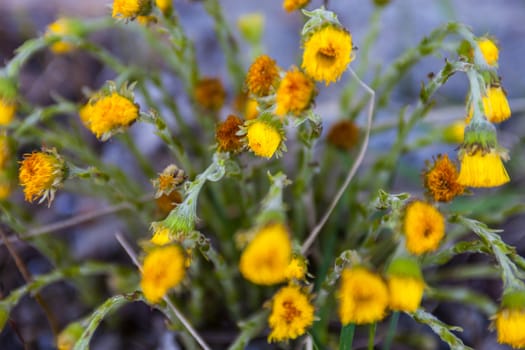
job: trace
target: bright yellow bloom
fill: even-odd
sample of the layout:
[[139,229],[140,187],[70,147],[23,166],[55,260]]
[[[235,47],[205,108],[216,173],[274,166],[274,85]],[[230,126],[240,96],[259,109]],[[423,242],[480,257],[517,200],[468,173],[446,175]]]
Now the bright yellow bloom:
[[495,43],[491,40],[487,38],[483,38],[477,41],[478,45],[479,48],[484,58],[488,65],[493,66],[497,64],[499,57],[499,50]]
[[298,280],[303,280],[305,277],[307,270],[307,266],[306,262],[304,258],[299,256],[294,256],[296,257],[293,257],[286,269],[285,274],[287,279],[289,280],[293,279]]
[[428,192],[435,201],[448,202],[464,192],[464,187],[457,182],[458,174],[456,166],[448,157],[448,155],[439,155],[438,156],[428,170],[423,173],[424,184]]
[[156,5],[164,15],[168,15],[171,13],[173,5],[172,2],[172,0],[157,0],[155,1]]
[[[487,91],[486,96],[482,96],[482,102],[485,115],[488,120],[493,123],[500,123],[506,120],[511,116],[511,112],[509,104],[505,93],[501,86],[491,86]],[[466,120],[467,125],[471,121],[473,113],[473,108],[474,107],[470,106]]]
[[256,100],[252,99],[248,99],[246,103],[244,112],[244,116],[246,120],[251,120],[257,118],[257,117],[259,113],[258,107],[258,103]]
[[170,289],[178,285],[184,277],[185,273],[185,257],[181,248],[173,245],[169,245],[156,248],[149,252],[145,257],[142,269],[142,276],[140,284],[145,297],[150,303],[158,303]]
[[392,275],[388,277],[389,303],[389,309],[396,311],[415,312],[418,308],[421,302],[425,286],[423,279],[418,278],[403,276]]
[[307,109],[312,103],[315,92],[315,85],[313,81],[295,67],[286,73],[279,86],[276,93],[276,115],[281,116],[291,113],[297,115]]
[[271,158],[278,149],[284,139],[279,129],[273,125],[262,120],[254,120],[247,128],[247,142],[251,151],[258,156],[267,158]]
[[221,81],[216,78],[203,78],[197,82],[194,93],[196,102],[202,107],[209,110],[216,111],[222,108],[226,97],[226,93]]
[[385,316],[388,305],[388,291],[386,285],[380,276],[367,270],[365,267],[353,267],[343,270],[341,278],[341,285],[338,294],[340,300],[339,311],[339,316],[343,326],[353,322],[358,325],[372,323],[382,320]]
[[112,17],[117,19],[121,18],[126,19],[134,19],[135,17],[149,13],[151,6],[150,0],[114,0],[112,8]]
[[[56,35],[71,35],[73,30],[72,25],[70,20],[66,18],[59,18],[54,22],[48,25],[45,36]],[[62,54],[70,52],[76,47],[70,42],[61,40],[56,42],[52,44],[50,48],[54,53],[58,54]]]
[[302,8],[306,6],[309,2],[311,0],[284,0],[283,3],[283,7],[287,12],[291,12]]
[[41,152],[34,152],[30,154],[25,154],[24,159],[20,162],[19,175],[19,180],[20,184],[24,189],[25,201],[32,202],[41,197],[39,203],[47,199],[51,202],[57,189],[62,183],[64,176],[64,162],[52,151],[45,150]]
[[485,154],[480,150],[475,151],[472,155],[467,152],[460,153],[460,158],[461,166],[459,175],[457,181],[460,185],[471,187],[496,187],[504,184],[510,181],[510,178],[504,166],[499,153],[496,150],[492,149]]
[[525,309],[502,309],[496,315],[495,322],[498,338],[498,342],[502,344],[506,344],[510,345],[514,348],[521,348],[525,347]]
[[261,55],[254,60],[248,71],[245,84],[249,92],[250,93],[257,96],[267,96],[276,85],[279,78],[279,68],[273,59],[266,55]]
[[435,251],[438,247],[445,234],[445,221],[443,216],[436,208],[429,204],[421,201],[414,201],[407,206],[404,221],[404,230],[406,238],[406,247],[409,252],[416,255],[420,255],[429,252]]
[[314,318],[314,308],[309,300],[309,296],[301,291],[299,287],[290,285],[282,288],[275,294],[272,300],[272,310],[268,320],[271,331],[268,337],[269,342],[278,341],[284,341],[296,338],[304,334],[309,327],[313,324]]
[[344,29],[333,26],[327,26],[313,33],[306,41],[304,45],[304,49],[302,67],[307,74],[317,81],[324,81],[327,85],[338,80],[352,60],[352,35]]
[[116,92],[112,92],[111,94],[98,96],[90,100],[80,111],[80,117],[85,126],[100,139],[104,141],[108,139],[113,134],[120,131],[132,124],[139,117],[139,108],[133,101],[128,98],[123,96]]
[[263,285],[271,285],[286,281],[286,270],[292,258],[292,247],[287,228],[281,223],[274,223],[261,228],[256,234],[252,241],[248,245],[243,252],[240,259],[239,268],[241,273],[245,278],[253,283]]
[[150,242],[156,245],[161,246],[168,244],[171,242],[170,234],[170,230],[168,228],[164,227],[157,227],[154,232],[152,237],[150,240]]
[[0,97],[0,126],[7,126],[11,123],[15,116],[16,110],[16,103]]

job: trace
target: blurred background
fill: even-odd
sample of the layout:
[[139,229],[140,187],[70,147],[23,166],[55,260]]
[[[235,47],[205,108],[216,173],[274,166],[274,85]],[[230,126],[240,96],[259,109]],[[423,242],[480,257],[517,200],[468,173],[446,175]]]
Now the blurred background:
[[[501,144],[510,147],[523,144],[524,123],[521,117],[525,108],[525,71],[523,58],[525,54],[525,1],[521,0],[392,0],[380,15],[378,39],[369,56],[368,67],[386,67],[406,49],[414,46],[435,28],[449,21],[458,21],[470,26],[476,35],[489,34],[497,39],[500,49],[499,72],[510,101],[513,117],[499,128]],[[113,73],[89,56],[81,53],[58,57],[47,51],[42,51],[33,58],[21,73],[20,92],[37,106],[52,103],[50,91],[73,101],[82,101],[84,87],[95,89],[114,77]],[[46,27],[59,16],[94,18],[110,16],[111,4],[109,0],[72,1],[68,0],[0,0],[0,65],[13,57],[14,50],[26,40],[42,35]],[[233,29],[246,69],[252,60],[236,29],[237,20],[244,14],[258,12],[265,15],[264,52],[275,58],[282,68],[300,64],[300,32],[303,22],[301,13],[285,13],[280,0],[221,0],[226,18]],[[125,307],[100,328],[92,343],[92,349],[179,349],[171,334],[166,331],[160,314],[140,302]],[[219,76],[230,90],[225,59],[216,39],[212,21],[198,1],[175,0],[174,5],[187,34],[194,40],[201,69],[204,75]],[[129,262],[112,235],[126,226],[116,218],[108,217],[56,234],[67,243],[72,257],[79,261],[90,259]],[[25,297],[12,314],[12,321],[0,335],[0,349],[53,349],[53,342],[44,317],[33,299]],[[481,313],[468,307],[446,303],[434,306],[434,314],[449,324],[463,325],[465,332],[460,335],[466,344],[476,349],[508,349],[496,343],[494,332],[487,332],[489,323]],[[442,68],[445,56],[436,55],[425,58],[399,83],[387,108],[377,117],[380,121],[398,113],[399,107],[417,103],[421,82],[426,81],[428,74]],[[342,24],[350,30],[358,50],[354,65],[360,65],[359,48],[369,27],[375,9],[371,0],[329,0],[329,8],[337,13]],[[148,47],[129,31],[121,28],[97,32],[92,39],[119,56],[146,65],[154,65],[158,58],[151,56]],[[86,295],[68,283],[61,282],[44,289],[41,295],[49,302],[51,310],[61,310],[57,317],[61,326],[90,312],[85,302]],[[435,97],[437,104],[428,119],[445,124],[463,117],[468,84],[465,75],[453,77]],[[88,198],[79,198],[60,191],[51,209],[34,205],[35,223],[49,223],[95,209],[100,204]],[[0,295],[5,295],[24,283],[5,247],[0,246]],[[339,92],[346,79],[323,89],[317,101],[317,110],[328,123],[337,118]],[[514,215],[498,226],[505,229],[505,242],[516,246],[521,255],[525,255],[525,221],[523,215]],[[114,142],[96,145],[105,161],[114,162],[131,173],[135,171],[124,145]],[[134,126],[131,130],[144,153],[161,164],[157,168],[161,171],[165,155],[159,154],[160,140],[148,135],[148,130]],[[15,245],[33,274],[49,271],[52,267],[36,249],[22,243]],[[454,145],[439,145],[402,159],[408,166],[419,169],[432,154],[453,151]],[[502,291],[499,280],[475,280],[470,285],[496,300]],[[228,332],[203,329],[203,336],[221,345],[236,334],[233,328]],[[523,171],[512,175],[512,189],[525,201]],[[400,178],[391,192],[415,189],[409,178]],[[253,342],[249,349],[274,349],[263,340]],[[370,157],[381,151],[385,144],[376,140],[371,145]],[[427,349],[441,349],[445,345],[435,340]],[[400,327],[416,327],[416,331],[427,332],[424,328],[407,322]],[[181,90],[175,79],[173,85],[174,99]],[[13,198],[13,203],[22,203],[21,190]],[[308,9],[318,8],[322,1],[312,1]],[[458,258],[458,264],[481,257]],[[372,70],[365,73],[364,81],[371,79]],[[93,282],[102,286],[106,283],[101,279]],[[141,180],[149,187],[147,178]]]

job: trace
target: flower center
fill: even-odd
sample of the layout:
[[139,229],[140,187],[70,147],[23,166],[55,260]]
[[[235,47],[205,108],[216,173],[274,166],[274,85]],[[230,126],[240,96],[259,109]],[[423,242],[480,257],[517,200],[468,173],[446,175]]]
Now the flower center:
[[336,58],[336,53],[335,49],[331,46],[326,47],[320,48],[316,55],[316,57],[320,65],[326,67],[330,66],[335,62]]
[[296,317],[300,316],[301,312],[295,307],[292,301],[283,301],[283,306],[285,310],[284,318],[287,323],[291,323]]

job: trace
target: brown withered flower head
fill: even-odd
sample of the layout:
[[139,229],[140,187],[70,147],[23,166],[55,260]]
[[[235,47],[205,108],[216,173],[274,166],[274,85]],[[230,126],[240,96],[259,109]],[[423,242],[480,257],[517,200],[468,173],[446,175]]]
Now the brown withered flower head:
[[353,121],[347,120],[340,120],[331,126],[328,132],[327,137],[327,142],[332,145],[339,149],[346,151],[350,150],[357,144],[359,137],[359,129]]
[[439,155],[435,158],[433,163],[431,164],[424,170],[423,175],[424,185],[427,190],[427,192],[435,201],[442,202],[448,202],[464,192],[464,187],[457,182],[458,174],[456,166],[448,157],[448,155]]
[[233,115],[229,115],[226,120],[218,124],[216,128],[216,139],[218,150],[222,152],[235,152],[239,151],[242,147],[241,136],[237,135],[243,123],[241,119]]
[[216,78],[203,78],[197,82],[194,93],[197,104],[207,110],[216,111],[220,110],[224,103],[226,96],[226,92],[220,80]]

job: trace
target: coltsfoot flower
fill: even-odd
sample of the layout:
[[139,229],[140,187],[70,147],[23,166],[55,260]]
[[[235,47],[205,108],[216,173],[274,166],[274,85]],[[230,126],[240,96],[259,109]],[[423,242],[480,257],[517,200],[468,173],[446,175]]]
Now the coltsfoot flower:
[[218,124],[216,128],[215,136],[218,150],[222,152],[235,152],[239,151],[242,147],[242,138],[238,134],[243,123],[241,119],[233,115],[229,115],[225,121]]
[[[78,31],[77,26],[71,19],[65,18],[59,18],[54,22],[49,25],[46,30],[45,36],[58,35],[76,35]],[[50,50],[56,54],[64,54],[72,51],[75,49],[75,45],[67,40],[61,40],[54,43],[50,46]]]
[[283,3],[283,7],[287,12],[291,12],[297,10],[298,10],[306,6],[310,1],[311,0],[284,0]]
[[23,159],[20,163],[19,174],[19,183],[24,189],[25,201],[32,202],[40,198],[38,204],[47,199],[49,204],[53,201],[56,190],[62,185],[66,172],[66,167],[62,158],[58,155],[54,149],[43,149],[42,151],[25,154]]
[[114,0],[112,8],[112,17],[116,19],[134,19],[140,15],[147,15],[151,10],[151,0]]
[[350,33],[343,28],[330,24],[316,30],[305,40],[302,64],[302,69],[311,77],[317,81],[323,81],[328,85],[339,80],[341,76],[353,59],[352,52],[352,37]]
[[496,329],[498,342],[502,344],[507,344],[515,348],[525,348],[525,292],[521,290],[517,291],[505,292],[502,299],[500,309],[494,317],[494,325]]
[[280,70],[275,61],[267,55],[262,55],[257,57],[249,68],[247,74],[245,83],[249,93],[250,93],[258,97],[268,96],[277,85],[279,80],[279,72]]
[[332,125],[329,130],[327,136],[327,142],[335,147],[344,151],[348,151],[356,146],[358,142],[359,138],[359,129],[353,121],[349,120],[340,120]]
[[314,318],[314,308],[310,301],[310,297],[308,293],[303,291],[297,286],[290,285],[282,288],[276,293],[272,299],[271,305],[271,312],[268,321],[271,331],[268,337],[269,342],[277,342],[295,339],[304,334],[309,327],[313,324]]
[[245,142],[248,147],[255,155],[266,158],[271,158],[274,154],[281,155],[282,151],[286,150],[284,143],[284,132],[282,124],[279,120],[274,120],[271,114],[265,113],[255,119],[247,122],[240,134],[245,134],[246,136]]
[[458,154],[461,166],[457,182],[462,185],[468,187],[495,187],[500,186],[510,181],[510,178],[503,164],[502,158],[507,159],[507,153],[498,147],[495,130],[494,126],[486,121],[476,122],[473,120],[465,130],[465,134],[464,141]]
[[414,259],[406,258],[396,258],[390,265],[387,271],[387,279],[389,295],[389,308],[394,311],[414,312],[419,308],[425,287],[425,283],[422,276],[421,270],[418,264]]
[[170,231],[168,228],[161,225],[156,225],[155,227],[154,225],[154,230],[152,238],[149,241],[155,245],[162,246],[168,244],[172,242]]
[[445,221],[443,216],[434,206],[422,201],[417,200],[408,204],[405,211],[404,224],[404,231],[406,239],[406,247],[409,252],[415,255],[420,255],[429,252],[435,251],[439,246],[445,234]]
[[226,97],[226,93],[222,83],[219,79],[215,78],[203,78],[197,82],[194,93],[197,104],[205,109],[213,111],[217,111],[221,109],[224,103]]
[[464,186],[458,183],[457,179],[458,177],[458,172],[455,164],[449,159],[448,155],[438,155],[431,166],[423,172],[424,185],[428,193],[435,201],[442,202],[449,202],[457,196],[464,192]]
[[142,276],[140,284],[145,297],[150,303],[156,303],[160,301],[168,291],[178,285],[184,277],[185,273],[185,258],[183,250],[179,247],[175,245],[167,245],[152,249],[146,256],[142,268]]
[[[485,96],[482,96],[482,102],[485,115],[488,120],[493,123],[500,123],[510,118],[511,112],[509,104],[505,93],[501,86],[495,85],[488,88]],[[473,113],[473,108],[474,107],[470,106],[466,120],[467,125],[471,121]]]
[[298,115],[310,107],[315,96],[315,84],[311,79],[295,67],[288,71],[280,83],[276,93],[276,108],[275,113],[279,116],[284,116],[290,113],[296,115]]
[[281,223],[273,223],[260,228],[253,239],[248,245],[243,252],[240,259],[239,266],[240,271],[244,278],[255,284],[264,285],[272,285],[286,281],[286,272],[292,257],[292,247],[288,231],[285,225]]
[[363,267],[359,266],[344,269],[342,273],[341,278],[341,283],[338,295],[340,301],[339,306],[339,316],[342,324],[345,325],[352,323],[359,325],[377,322],[383,319],[386,315],[386,310],[388,306],[388,292],[386,284],[380,276]]
[[285,272],[286,278],[289,280],[304,280],[307,272],[307,262],[305,258],[301,256],[294,256],[288,265]]
[[91,97],[87,104],[80,109],[80,117],[84,125],[100,140],[105,141],[116,133],[125,131],[139,116],[139,106],[134,102],[131,90],[126,87],[118,91],[112,83],[109,83],[107,91],[100,92]]
[[486,37],[482,38],[480,38],[477,42],[479,48],[486,62],[489,66],[493,66],[497,65],[499,57],[499,50],[496,44],[490,39]]

